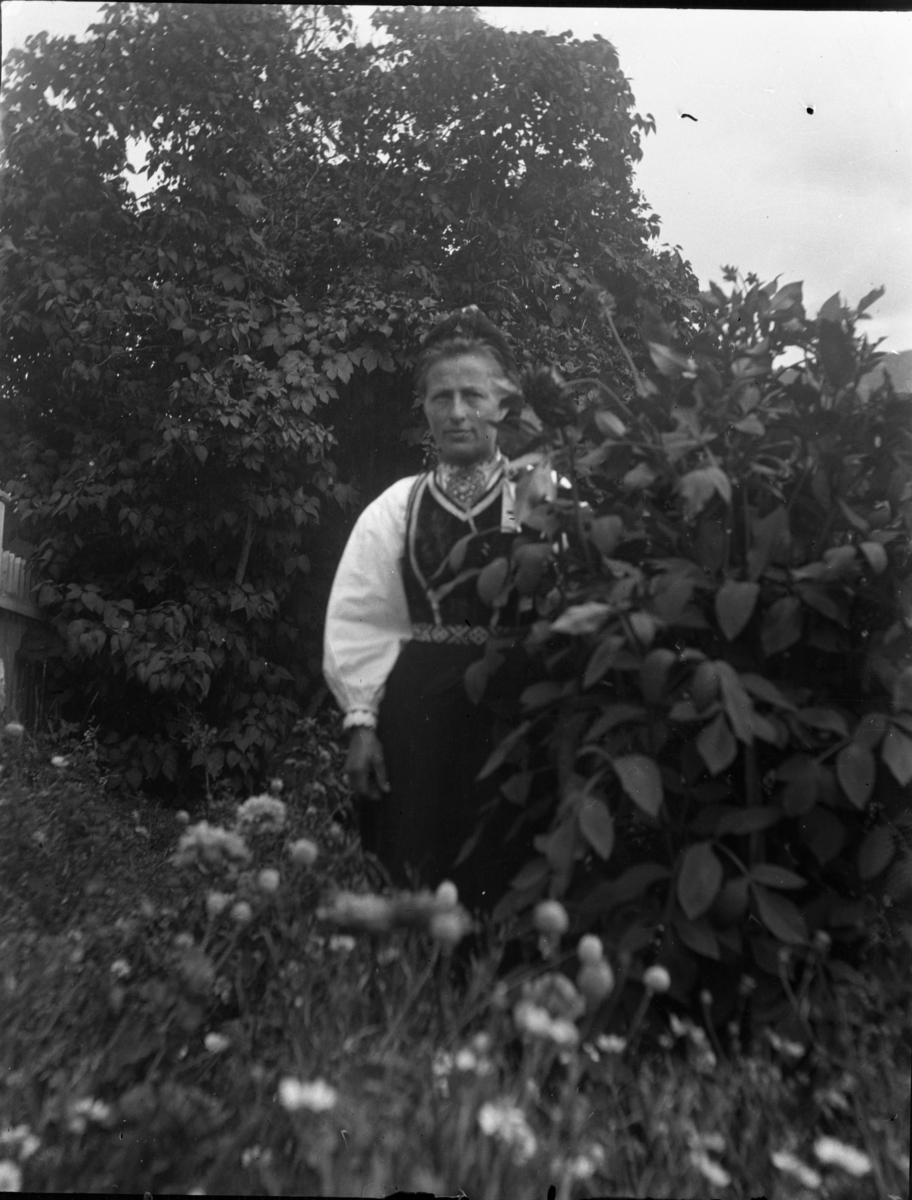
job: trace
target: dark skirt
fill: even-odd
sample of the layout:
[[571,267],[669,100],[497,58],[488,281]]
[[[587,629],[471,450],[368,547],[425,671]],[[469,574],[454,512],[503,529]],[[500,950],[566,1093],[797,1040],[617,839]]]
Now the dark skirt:
[[358,807],[364,848],[378,857],[396,886],[435,886],[446,878],[456,883],[462,902],[471,908],[492,908],[531,853],[531,834],[522,832],[508,841],[507,836],[521,811],[501,797],[473,851],[456,867],[456,859],[476,830],[480,818],[513,768],[506,766],[480,782],[475,779],[505,729],[496,725],[495,713],[485,703],[473,704],[463,684],[466,667],[484,653],[483,647],[410,642],[404,646],[386,684],[377,726],[392,791],[379,801],[363,800]]

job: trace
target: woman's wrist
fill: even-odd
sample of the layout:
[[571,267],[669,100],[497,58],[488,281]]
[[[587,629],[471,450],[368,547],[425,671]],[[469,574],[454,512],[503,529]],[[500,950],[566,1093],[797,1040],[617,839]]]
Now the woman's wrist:
[[343,720],[343,730],[350,731],[354,731],[358,729],[375,729],[377,722],[376,715],[372,710],[366,709],[353,709],[348,712]]

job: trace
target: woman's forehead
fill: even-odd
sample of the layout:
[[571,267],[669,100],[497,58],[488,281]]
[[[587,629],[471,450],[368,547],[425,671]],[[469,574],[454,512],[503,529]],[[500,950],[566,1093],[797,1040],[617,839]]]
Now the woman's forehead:
[[494,355],[484,349],[466,351],[441,360],[431,366],[427,374],[426,387],[427,392],[458,386],[465,386],[474,383],[490,386],[494,382],[508,382],[505,378],[503,368]]

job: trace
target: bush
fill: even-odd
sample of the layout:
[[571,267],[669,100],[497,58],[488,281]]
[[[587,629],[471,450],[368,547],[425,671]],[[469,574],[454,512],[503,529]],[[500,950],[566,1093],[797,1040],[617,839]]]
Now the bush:
[[[567,385],[546,368],[526,377],[526,408],[506,422],[503,440],[514,455],[525,450],[516,492],[526,535],[497,591],[533,594],[540,618],[526,643],[532,674],[514,715],[514,727],[488,765],[516,764],[508,799],[545,826],[497,913],[499,919],[528,910],[546,896],[566,899],[574,936],[588,929],[605,936],[634,978],[652,958],[671,972],[673,998],[687,1000],[712,983],[714,1021],[733,1012],[741,972],[758,972],[753,1011],[764,1020],[783,1014],[799,987],[817,1003],[853,968],[814,949],[828,944],[861,958],[863,935],[885,930],[885,912],[912,892],[912,818],[907,807],[912,768],[912,654],[909,532],[912,528],[910,403],[886,385],[864,400],[857,386],[879,357],[856,328],[878,291],[850,310],[835,295],[812,321],[804,314],[799,283],[779,287],[729,272],[730,291],[714,286],[702,296],[704,327],[686,343],[654,314],[647,313],[641,330],[653,367],[642,374],[627,354],[637,398],[628,403],[604,385]],[[492,647],[466,683],[476,696],[499,660]],[[592,297],[615,333],[610,296]]]

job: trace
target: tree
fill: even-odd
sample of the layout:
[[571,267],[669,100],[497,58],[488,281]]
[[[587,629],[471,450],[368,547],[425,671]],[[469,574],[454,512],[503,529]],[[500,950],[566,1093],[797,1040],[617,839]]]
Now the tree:
[[[654,126],[632,112],[632,96],[609,43],[493,30],[468,9],[382,12],[378,45],[356,46],[340,6],[108,4],[88,43],[39,37],[8,57],[4,179],[3,470],[43,581],[38,597],[62,636],[57,680],[75,715],[91,714],[106,732],[112,775],[133,785],[177,779],[189,762],[207,783],[224,775],[251,780],[314,686],[327,581],[356,503],[421,462],[420,424],[407,386],[420,332],[437,313],[470,300],[569,373],[604,373],[618,357],[602,325],[584,317],[593,285],[610,286],[620,298],[619,324],[635,320],[637,300],[648,297],[671,319],[687,320],[695,280],[677,255],[649,250],[659,224],[631,187],[640,136]],[[137,141],[147,146],[146,170],[157,186],[139,201],[127,187],[128,151]]]

